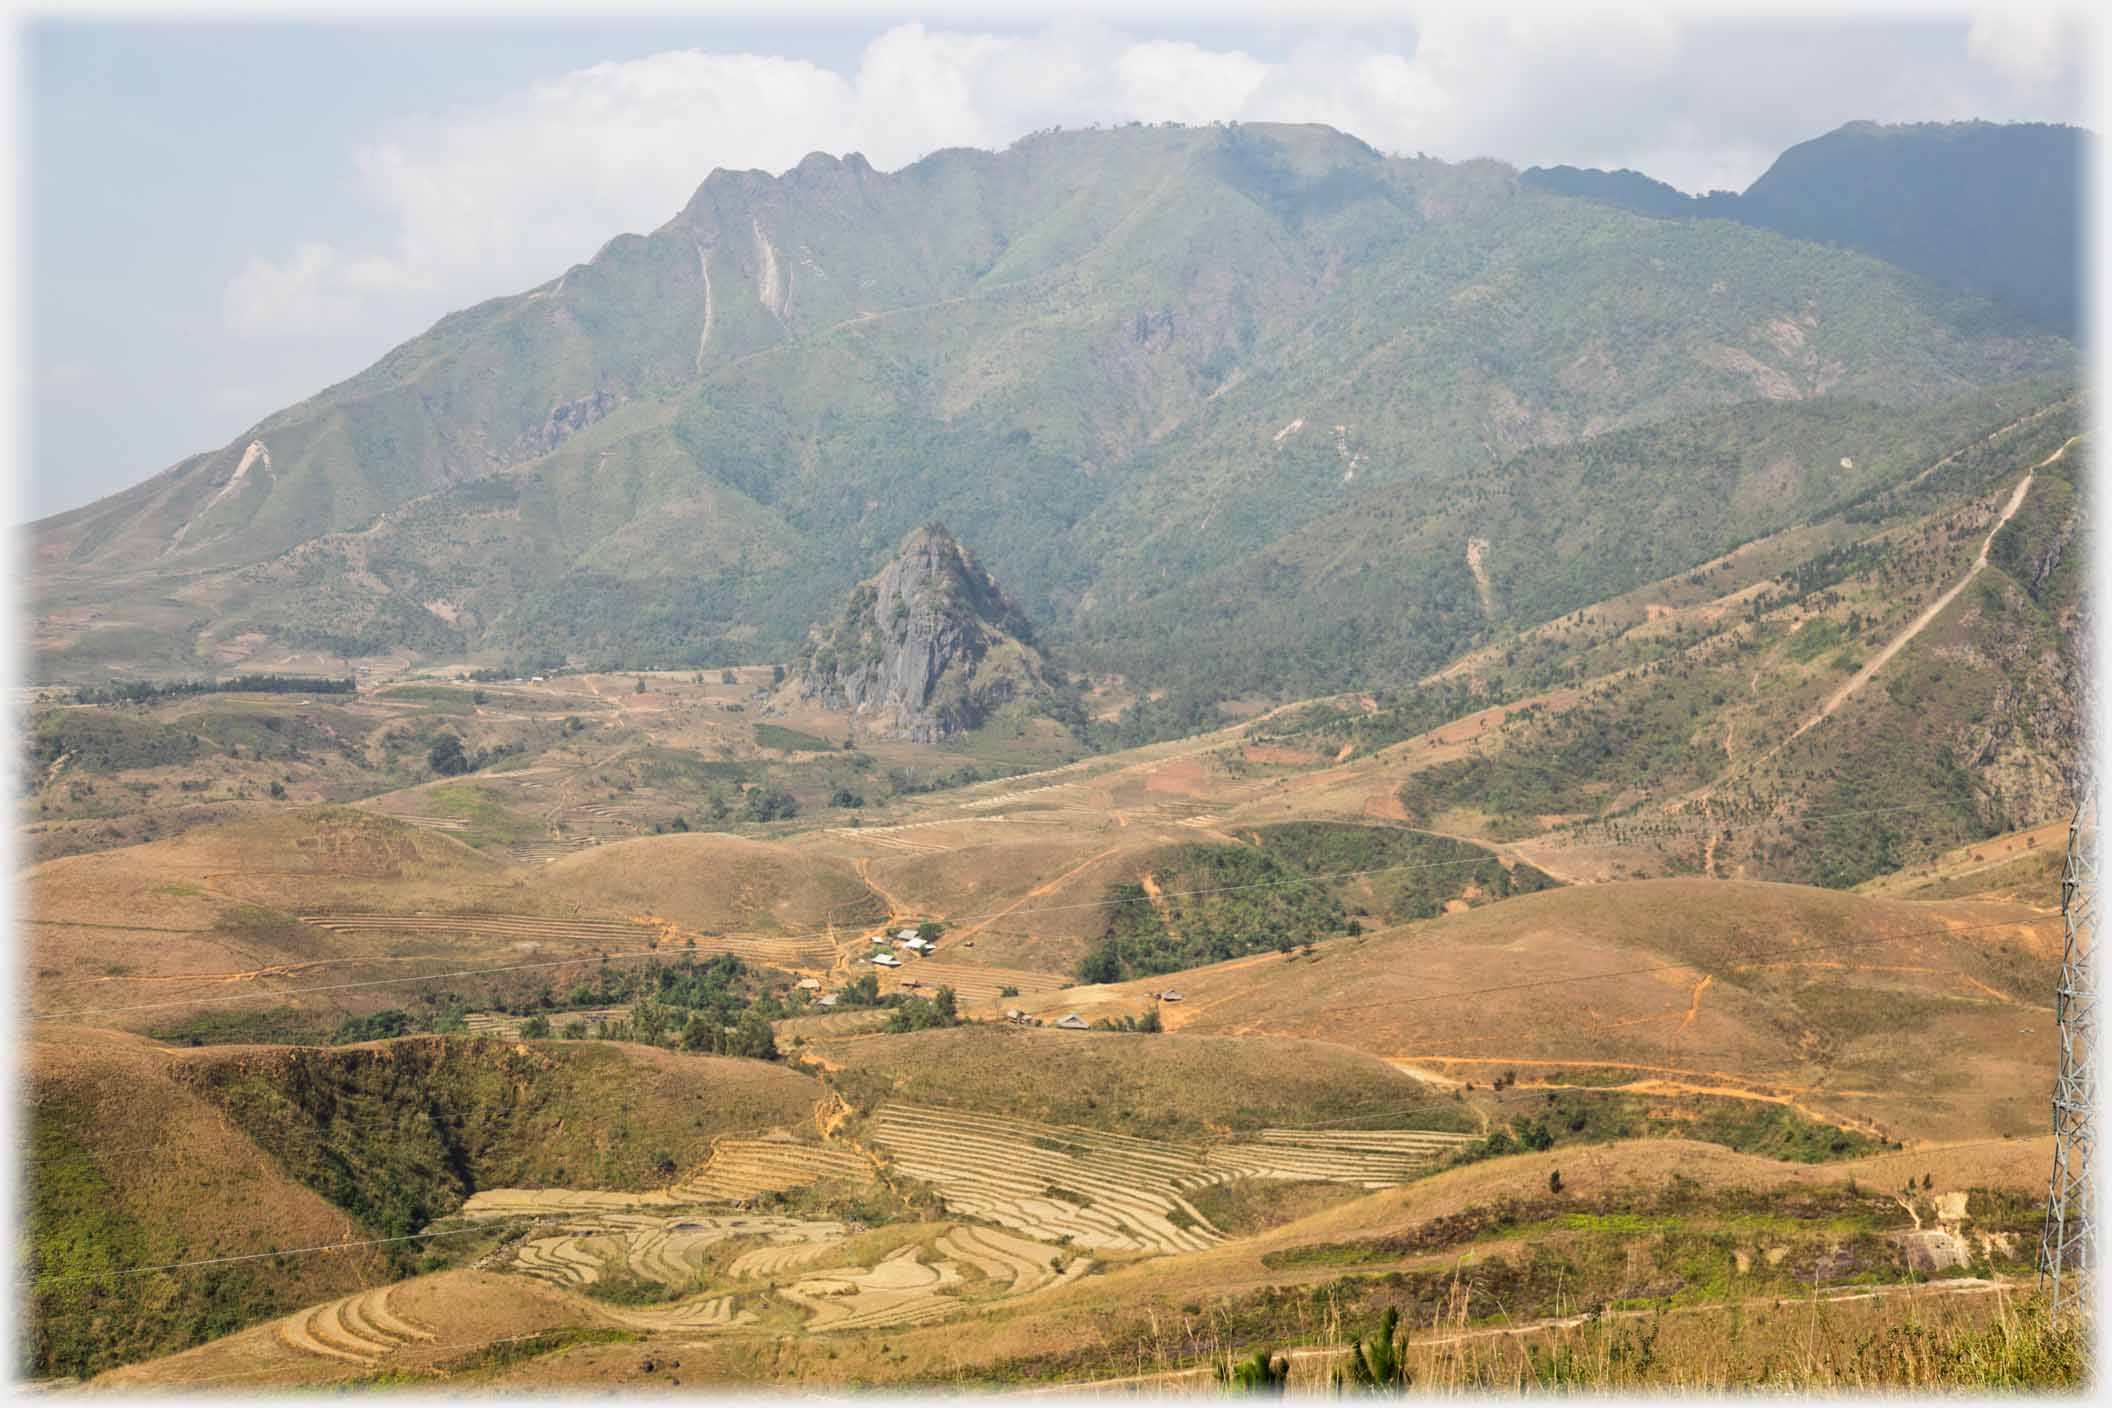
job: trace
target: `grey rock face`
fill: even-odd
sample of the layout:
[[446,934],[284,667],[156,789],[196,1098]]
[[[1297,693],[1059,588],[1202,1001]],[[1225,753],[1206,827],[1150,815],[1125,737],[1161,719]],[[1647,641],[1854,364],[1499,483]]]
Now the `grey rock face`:
[[844,618],[828,630],[817,628],[801,690],[802,696],[851,713],[863,727],[878,736],[930,742],[978,727],[993,709],[1043,686],[1038,655],[1026,641],[1027,625],[996,585],[941,525],[930,525],[914,533],[878,576],[854,590]]

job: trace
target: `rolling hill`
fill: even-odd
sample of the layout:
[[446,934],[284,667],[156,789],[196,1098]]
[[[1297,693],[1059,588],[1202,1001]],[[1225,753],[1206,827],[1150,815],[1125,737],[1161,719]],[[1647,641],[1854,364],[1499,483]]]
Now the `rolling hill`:
[[[1684,879],[1567,887],[1372,935],[1323,941],[1311,956],[1264,954],[1178,974],[1181,1002],[1162,1011],[1178,1033],[1318,1037],[1389,1059],[1413,1073],[1485,1085],[1510,1071],[1523,1084],[1718,1093],[1780,1105],[1892,1137],[1953,1138],[1995,1127],[2025,1134],[2042,1120],[2029,1096],[2043,1090],[2059,923],[2042,909],[1989,902],[1903,903],[1792,886]],[[1044,1014],[1138,1012],[1168,980],[1154,978],[1035,996],[1028,1007]]]

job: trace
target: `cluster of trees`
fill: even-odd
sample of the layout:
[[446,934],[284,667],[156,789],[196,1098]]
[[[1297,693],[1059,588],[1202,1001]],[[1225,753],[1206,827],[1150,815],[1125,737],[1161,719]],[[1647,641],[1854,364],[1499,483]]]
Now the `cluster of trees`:
[[504,758],[524,751],[519,743],[503,744],[473,752],[466,750],[461,739],[451,731],[438,735],[428,751],[427,762],[431,771],[440,776],[456,776],[479,771]]
[[929,998],[907,997],[895,1005],[886,1029],[893,1033],[905,1033],[937,1028],[950,1028],[960,1025],[961,1019],[958,1013],[956,995],[952,986],[940,986]]
[[271,674],[241,674],[220,680],[182,680],[158,684],[147,682],[115,682],[99,687],[82,687],[76,691],[77,702],[84,704],[144,703],[171,697],[209,693],[296,693],[326,695],[349,695],[357,693],[356,680],[350,676],[340,678]]
[[[526,995],[497,1003],[499,1010],[524,1016],[523,1037],[626,1040],[696,1052],[773,1060],[779,1055],[769,1024],[791,1011],[786,995],[763,987],[755,973],[732,954],[717,954],[701,959],[689,949],[671,963],[651,958],[638,965],[617,965],[605,959],[593,973],[561,989],[547,982]],[[578,1014],[582,1009],[628,1007],[623,1017],[601,1019],[594,1027]]]
[[1108,892],[1109,919],[1103,933],[1076,970],[1082,982],[1101,983],[1180,970],[1272,949],[1285,952],[1346,931],[1350,921],[1331,884],[1300,874],[1265,850],[1239,846],[1181,847],[1153,867],[1160,893],[1156,899],[1140,884],[1117,885]]
[[1008,767],[996,766],[986,768],[968,764],[943,774],[936,773],[926,774],[900,767],[890,768],[885,775],[890,791],[896,795],[913,795],[954,789],[978,783],[1016,776],[1031,770],[1025,766]]

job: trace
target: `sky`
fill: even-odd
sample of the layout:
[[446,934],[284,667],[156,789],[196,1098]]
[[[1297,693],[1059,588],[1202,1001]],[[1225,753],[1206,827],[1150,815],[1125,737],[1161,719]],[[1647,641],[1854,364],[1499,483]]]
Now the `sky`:
[[544,283],[622,232],[644,232],[670,218],[714,167],[786,170],[809,151],[858,152],[890,170],[943,146],[1001,147],[1032,130],[1129,121],[1326,121],[1390,152],[1639,169],[1688,190],[1743,189],[1785,148],[1854,119],[2096,121],[2093,54],[2076,11],[2012,5],[1953,11],[1847,10],[1847,20],[1728,10],[1507,7],[1486,15],[1464,5],[1306,6],[1297,20],[1228,4],[1155,11],[1147,1],[1090,12],[774,8],[767,26],[726,14],[587,22],[532,10],[439,18],[174,20],[155,14],[29,18],[19,34],[27,455],[15,516],[30,520],[91,501],[238,436],[263,417],[356,372],[451,309]]

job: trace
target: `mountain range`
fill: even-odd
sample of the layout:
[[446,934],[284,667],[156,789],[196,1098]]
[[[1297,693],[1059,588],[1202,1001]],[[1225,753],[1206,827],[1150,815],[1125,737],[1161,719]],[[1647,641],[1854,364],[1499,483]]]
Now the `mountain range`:
[[[1814,219],[1786,234],[1740,219],[1670,219],[1603,197],[1608,181],[1388,155],[1331,128],[1249,125],[1044,132],[999,153],[948,149],[894,173],[816,153],[782,175],[715,170],[673,220],[647,235],[623,235],[542,286],[453,314],[360,373],[123,493],[32,526],[35,678],[98,679],[115,661],[149,675],[263,664],[298,654],[701,665],[784,660],[918,524],[943,516],[1066,664],[1218,697],[1413,674],[1480,642],[1712,557],[1758,532],[1847,503],[1885,478],[2069,389],[2078,352],[2040,310],[1945,284],[1924,259]],[[1855,129],[1789,152],[1739,207],[1822,211],[1854,160],[1917,164],[1932,148],[1997,178],[2024,145],[2047,183],[2077,137],[2062,129]],[[1958,231],[1919,176],[1930,237]],[[1609,474],[1648,514],[1624,514],[1603,492]],[[2010,222],[2025,242],[2046,240],[2036,207]],[[1951,203],[1972,209],[1983,188],[1960,182]]]

